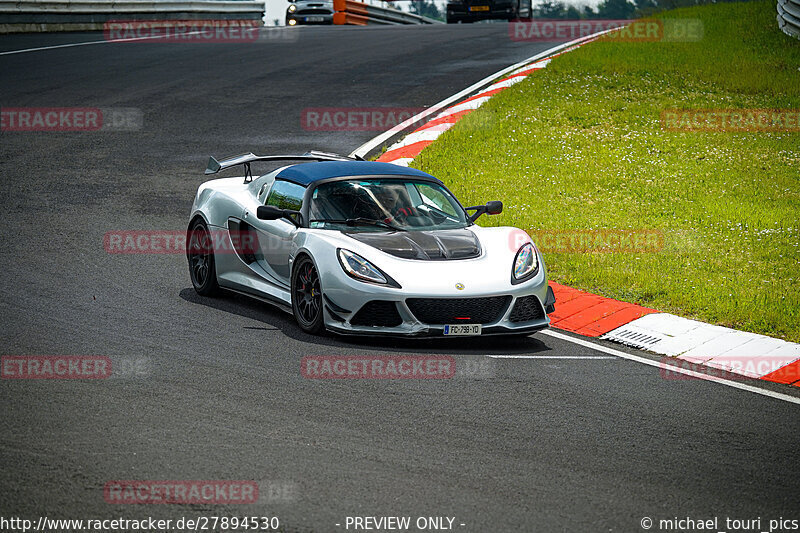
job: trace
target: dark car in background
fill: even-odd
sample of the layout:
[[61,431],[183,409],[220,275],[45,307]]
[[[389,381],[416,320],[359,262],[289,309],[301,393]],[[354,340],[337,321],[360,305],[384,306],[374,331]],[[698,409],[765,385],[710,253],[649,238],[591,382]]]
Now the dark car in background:
[[306,24],[333,24],[333,17],[334,9],[332,0],[299,0],[297,1],[289,0],[290,4],[287,9],[286,16],[286,26],[292,26]]
[[448,24],[462,22],[474,22],[480,20],[499,19],[512,20],[522,18],[530,18],[532,14],[532,0],[449,0],[446,9],[446,20]]

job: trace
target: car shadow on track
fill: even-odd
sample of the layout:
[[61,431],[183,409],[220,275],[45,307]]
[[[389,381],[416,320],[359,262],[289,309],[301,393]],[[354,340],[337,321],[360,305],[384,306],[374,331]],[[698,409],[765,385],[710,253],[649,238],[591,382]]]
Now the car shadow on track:
[[234,293],[225,292],[221,296],[213,298],[200,296],[191,287],[180,290],[179,297],[188,302],[198,304],[263,323],[265,327],[241,326],[245,329],[258,330],[279,331],[288,337],[297,341],[324,346],[369,349],[377,349],[390,352],[419,353],[504,355],[528,354],[549,351],[549,347],[537,336],[519,337],[488,336],[484,337],[444,338],[409,338],[344,336],[329,334],[321,336],[308,335],[299,328],[291,314],[279,307]]

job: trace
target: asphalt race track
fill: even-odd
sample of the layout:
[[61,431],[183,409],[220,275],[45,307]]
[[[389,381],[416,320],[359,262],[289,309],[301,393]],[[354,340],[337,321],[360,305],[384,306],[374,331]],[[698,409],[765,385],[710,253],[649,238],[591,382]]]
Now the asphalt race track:
[[[305,336],[286,312],[239,296],[205,299],[192,291],[185,257],[179,254],[108,254],[102,245],[105,232],[119,230],[185,230],[191,202],[209,155],[301,152],[313,148],[347,153],[380,132],[315,132],[302,129],[299,115],[305,107],[426,107],[498,70],[554,45],[510,41],[505,24],[444,27],[299,28],[295,40],[267,39],[241,44],[105,43],[0,56],[2,107],[64,107],[137,108],[144,114],[140,131],[0,134],[2,245],[0,249],[0,351],[4,355],[103,355],[120,371],[105,380],[0,380],[0,514],[4,516],[67,518],[242,516],[278,516],[284,531],[344,531],[347,516],[448,516],[458,531],[641,531],[642,517],[798,518],[800,421],[797,405],[711,382],[663,379],[657,369],[541,334],[523,340],[375,341]],[[403,353],[452,355],[474,370],[447,380],[306,380],[300,374],[300,358],[309,355],[382,355]],[[109,480],[257,480],[260,502],[246,505],[108,505],[102,489]],[[0,51],[100,40],[101,33],[0,36]],[[551,358],[487,358],[503,354],[546,356]]]

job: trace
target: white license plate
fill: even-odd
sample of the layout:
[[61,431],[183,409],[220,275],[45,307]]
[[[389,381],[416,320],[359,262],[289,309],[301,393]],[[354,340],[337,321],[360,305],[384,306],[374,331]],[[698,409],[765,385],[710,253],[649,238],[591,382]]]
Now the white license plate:
[[453,325],[444,325],[444,336],[464,336],[481,335],[481,324],[457,324]]
[[305,18],[306,23],[307,22],[323,22],[324,18],[321,16],[309,16]]

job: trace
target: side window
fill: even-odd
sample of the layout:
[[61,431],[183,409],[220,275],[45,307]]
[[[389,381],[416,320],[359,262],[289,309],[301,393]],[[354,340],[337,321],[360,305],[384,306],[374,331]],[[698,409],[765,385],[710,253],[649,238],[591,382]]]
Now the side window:
[[305,187],[288,181],[276,180],[273,185],[266,200],[265,205],[269,205],[277,207],[281,209],[300,210],[305,192]]
[[417,184],[417,188],[422,198],[423,202],[436,208],[443,212],[456,217],[456,212],[453,206],[446,196],[439,190],[426,184]]

